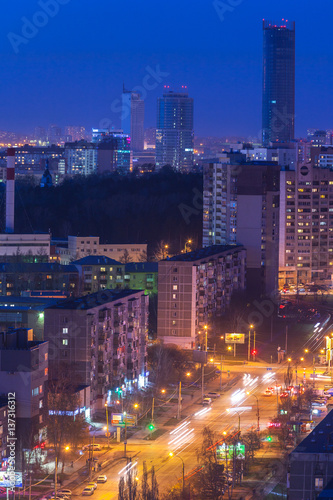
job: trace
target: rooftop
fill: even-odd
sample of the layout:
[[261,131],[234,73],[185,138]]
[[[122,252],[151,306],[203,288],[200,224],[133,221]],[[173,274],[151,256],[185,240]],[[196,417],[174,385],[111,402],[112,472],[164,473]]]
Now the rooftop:
[[72,298],[68,300],[64,300],[54,305],[49,306],[45,309],[54,309],[77,310],[88,310],[101,305],[127,298],[132,295],[140,293],[140,290],[113,290],[107,289],[91,294],[87,295],[77,298]]
[[87,256],[77,260],[72,263],[76,265],[82,265],[80,266],[87,265],[122,265],[122,263],[108,257],[104,256],[94,255],[90,255],[92,256]]
[[36,273],[46,273],[48,274],[53,272],[64,273],[76,273],[78,272],[77,268],[73,265],[62,265],[58,263],[28,263],[21,262],[17,263],[0,263],[0,272],[11,273],[29,273],[27,274]]
[[170,258],[164,259],[164,261],[175,261],[192,262],[213,256],[221,253],[228,252],[232,252],[244,249],[243,245],[213,245],[207,247],[190,252],[177,255]]
[[322,453],[333,452],[333,411],[330,411],[327,415],[315,428],[291,453],[291,455],[294,453]]
[[142,262],[134,263],[136,262],[132,262],[125,264],[125,272],[150,273],[157,273],[158,271],[158,262]]

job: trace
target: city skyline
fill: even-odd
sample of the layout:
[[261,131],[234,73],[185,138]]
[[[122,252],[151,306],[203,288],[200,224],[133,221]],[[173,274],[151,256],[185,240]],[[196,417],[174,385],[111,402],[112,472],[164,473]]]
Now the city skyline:
[[[62,127],[71,123],[81,124],[87,128],[109,125],[119,129],[121,118],[121,96],[123,80],[130,89],[142,90],[146,108],[145,127],[155,126],[157,98],[162,95],[164,84],[178,91],[184,84],[196,103],[194,121],[196,135],[259,135],[261,126],[262,58],[262,19],[294,19],[297,26],[296,57],[296,124],[295,137],[304,136],[308,127],[331,128],[328,112],[332,98],[330,92],[332,78],[326,68],[332,51],[329,41],[328,16],[323,17],[315,11],[308,20],[304,10],[280,1],[279,6],[268,6],[260,0],[253,5],[243,1],[223,12],[218,2],[206,3],[199,1],[193,5],[186,1],[177,6],[179,16],[170,16],[172,2],[169,10],[162,7],[154,14],[149,0],[140,8],[130,1],[125,23],[120,22],[110,33],[106,29],[106,19],[111,15],[121,17],[120,6],[102,6],[99,12],[91,11],[85,1],[81,2],[79,13],[76,0],[57,2],[58,13],[40,15],[42,2],[26,6],[22,0],[15,3],[15,9],[7,5],[4,15],[5,36],[2,43],[3,81],[8,84],[4,96],[0,128],[26,134],[34,127],[57,123]],[[164,37],[159,33],[158,22],[161,17],[166,28]],[[81,28],[82,24],[87,27],[87,35],[83,37]],[[40,27],[32,26],[32,20],[37,21]],[[319,33],[315,38],[308,33]],[[152,38],[155,46],[151,51]],[[72,18],[78,19],[74,26]]]

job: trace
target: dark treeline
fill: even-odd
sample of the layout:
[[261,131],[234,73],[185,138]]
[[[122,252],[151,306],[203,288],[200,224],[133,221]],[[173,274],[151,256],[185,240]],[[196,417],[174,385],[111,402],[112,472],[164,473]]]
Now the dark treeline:
[[[148,243],[151,251],[162,241],[169,243],[171,253],[179,252],[188,237],[193,239],[195,246],[201,245],[202,235],[202,174],[181,175],[165,167],[159,173],[149,174],[139,177],[132,175],[125,177],[116,174],[99,176],[95,175],[87,177],[76,176],[65,181],[57,187],[41,188],[25,181],[16,181],[15,220],[15,232],[30,233],[34,231],[51,232],[54,237],[66,237],[70,235],[93,235],[100,236],[103,243]],[[1,188],[2,208],[4,208],[4,188]]]

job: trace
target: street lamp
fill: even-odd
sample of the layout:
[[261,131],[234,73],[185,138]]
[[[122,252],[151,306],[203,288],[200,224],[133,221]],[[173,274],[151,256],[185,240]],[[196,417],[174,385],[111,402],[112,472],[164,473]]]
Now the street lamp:
[[251,394],[250,392],[245,393],[250,396],[252,396],[256,398],[257,404],[257,428],[258,434],[260,431],[260,417],[259,406],[259,402],[258,398],[255,394]]
[[186,241],[185,244],[185,254],[187,251],[187,245],[191,245],[192,244],[192,240],[190,239]]
[[106,402],[104,405],[105,406],[106,414],[106,426],[107,440],[107,444],[109,450],[109,432],[108,415],[108,406]]
[[163,260],[167,254],[167,251],[169,247],[169,245],[165,244],[163,247]]
[[171,452],[169,454],[170,457],[175,457],[180,459],[182,463],[182,490],[184,493],[185,485],[185,465],[183,460],[179,455],[175,455],[173,454],[175,453]]
[[250,361],[251,345],[251,331],[254,327],[254,325],[252,324],[249,325],[249,329],[248,346],[248,361]]
[[208,347],[207,335],[208,325],[204,325],[205,335],[205,350],[207,353]]

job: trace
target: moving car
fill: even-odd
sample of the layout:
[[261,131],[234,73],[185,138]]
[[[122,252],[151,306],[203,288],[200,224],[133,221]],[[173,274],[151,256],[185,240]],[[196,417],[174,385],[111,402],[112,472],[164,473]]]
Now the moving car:
[[101,475],[97,477],[97,483],[103,483],[107,482],[107,476],[105,475]]
[[263,394],[265,396],[273,396],[273,394],[274,394],[272,390],[268,389],[267,388]]
[[212,399],[208,397],[205,397],[203,400],[203,405],[206,406],[210,406],[212,402]]

